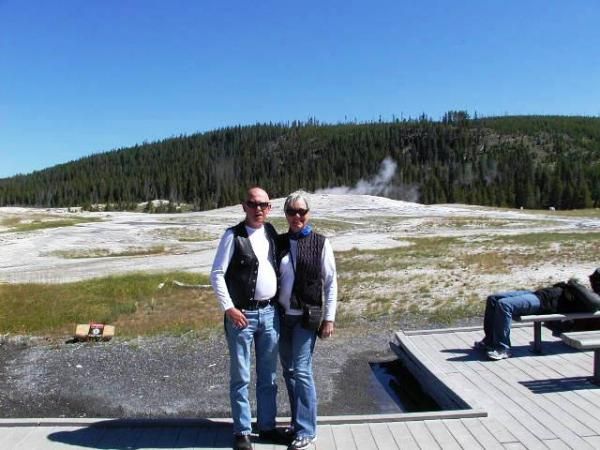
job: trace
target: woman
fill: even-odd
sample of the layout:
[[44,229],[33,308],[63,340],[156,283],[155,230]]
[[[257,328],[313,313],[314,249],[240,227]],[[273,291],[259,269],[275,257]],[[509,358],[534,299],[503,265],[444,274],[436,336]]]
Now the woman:
[[279,352],[290,403],[294,438],[289,450],[300,450],[308,448],[316,439],[317,400],[312,371],[312,356],[316,340],[317,334],[322,338],[330,337],[334,331],[337,294],[336,268],[332,249],[328,240],[320,234],[313,232],[310,223],[310,207],[307,195],[299,190],[289,195],[285,201],[284,208],[289,228],[288,233],[281,235],[281,247],[280,261],[281,283],[279,302],[284,312],[280,333]]

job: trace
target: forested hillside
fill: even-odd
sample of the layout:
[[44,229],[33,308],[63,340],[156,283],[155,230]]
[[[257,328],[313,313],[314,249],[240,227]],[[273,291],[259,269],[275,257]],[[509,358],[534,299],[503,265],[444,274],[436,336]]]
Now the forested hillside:
[[538,208],[553,206],[562,209],[600,207],[600,118],[584,117],[532,116],[470,119],[465,112],[449,112],[439,121],[432,121],[424,116],[416,120],[371,123],[326,125],[314,121],[232,127],[106,152],[43,170],[0,180],[0,206],[14,205],[58,207],[107,203],[118,209],[132,208],[136,203],[156,199],[168,199],[174,203],[185,202],[200,210],[238,203],[249,185],[265,186],[274,198],[299,188],[310,190],[339,186],[349,186],[374,175],[385,158],[391,158],[398,165],[390,186],[383,194],[389,197],[429,203],[449,203],[454,202],[513,207]]

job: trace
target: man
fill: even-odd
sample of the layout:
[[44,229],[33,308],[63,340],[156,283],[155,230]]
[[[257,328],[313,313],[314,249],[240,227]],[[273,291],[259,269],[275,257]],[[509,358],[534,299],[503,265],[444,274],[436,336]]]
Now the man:
[[278,272],[276,260],[276,231],[266,220],[271,208],[268,194],[258,186],[248,190],[246,199],[242,204],[246,220],[226,230],[219,244],[211,272],[211,283],[225,315],[225,332],[230,354],[230,399],[232,412],[235,450],[251,450],[251,412],[248,393],[251,363],[250,357],[253,344],[256,356],[256,367],[257,425],[261,439],[280,442],[283,437],[276,432],[276,367],[278,351],[279,317],[274,304],[278,289]]
[[536,291],[518,290],[493,294],[487,297],[484,318],[484,327],[485,337],[480,341],[475,342],[474,348],[486,351],[488,357],[493,360],[500,360],[510,357],[510,330],[512,317],[524,315],[562,313],[593,311],[600,309],[600,267],[589,276],[590,282],[593,292],[578,283],[574,280],[570,280],[566,283],[562,282]]

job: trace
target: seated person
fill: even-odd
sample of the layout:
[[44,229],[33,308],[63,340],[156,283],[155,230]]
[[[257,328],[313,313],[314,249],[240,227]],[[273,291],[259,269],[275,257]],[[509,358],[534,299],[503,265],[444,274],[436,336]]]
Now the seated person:
[[570,280],[566,283],[562,282],[536,291],[524,290],[518,290],[493,294],[487,297],[484,318],[484,327],[485,337],[473,345],[477,349],[486,350],[488,357],[493,360],[500,360],[510,357],[510,333],[511,321],[514,316],[541,314],[581,312],[592,312],[600,309],[600,268],[597,268],[589,277],[591,286],[594,292],[592,292],[574,280]]

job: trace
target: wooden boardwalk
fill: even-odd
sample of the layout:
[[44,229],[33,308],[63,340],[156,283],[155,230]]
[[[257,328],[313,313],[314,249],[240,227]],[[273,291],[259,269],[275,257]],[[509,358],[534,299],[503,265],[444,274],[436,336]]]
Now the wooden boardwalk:
[[[472,343],[483,335],[480,330],[449,330],[437,332],[398,333],[399,338],[413,351],[415,356],[470,405],[488,412],[488,417],[477,417],[427,420],[406,416],[400,421],[383,421],[365,417],[363,423],[344,424],[324,418],[320,421],[316,449],[321,450],[471,449],[583,449],[600,448],[600,387],[588,382],[593,370],[592,352],[581,352],[571,349],[544,330],[544,355],[531,353],[529,342],[533,339],[532,327],[513,328],[513,358],[496,362],[487,361],[481,353],[471,350]],[[0,424],[0,449],[231,449],[231,425],[226,421],[178,421],[134,422],[110,421],[111,427],[91,421],[77,423],[58,420],[26,424],[17,420],[2,420]],[[286,447],[257,442],[255,450],[274,450]]]

